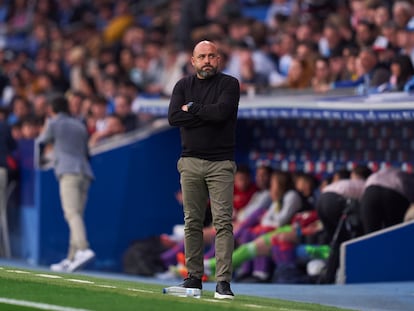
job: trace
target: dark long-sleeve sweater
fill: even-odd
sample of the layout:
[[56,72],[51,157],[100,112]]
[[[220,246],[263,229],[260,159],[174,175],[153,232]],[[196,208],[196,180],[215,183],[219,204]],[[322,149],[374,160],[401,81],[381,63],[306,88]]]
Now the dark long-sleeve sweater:
[[[181,133],[182,151],[181,157],[194,157],[211,161],[234,160],[235,134],[238,107],[240,96],[240,87],[237,79],[219,72],[217,75],[207,79],[199,79],[195,75],[186,77],[178,81],[174,88],[171,98],[169,107],[168,118],[170,125],[180,127]],[[191,102],[193,103],[189,108],[188,112],[181,111],[181,107]]]

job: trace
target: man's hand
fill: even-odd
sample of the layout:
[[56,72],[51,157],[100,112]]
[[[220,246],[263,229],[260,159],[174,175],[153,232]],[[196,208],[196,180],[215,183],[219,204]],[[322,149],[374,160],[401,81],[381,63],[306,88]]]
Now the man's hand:
[[186,104],[181,107],[181,110],[187,112],[188,112],[188,110],[193,104],[193,102],[190,102]]

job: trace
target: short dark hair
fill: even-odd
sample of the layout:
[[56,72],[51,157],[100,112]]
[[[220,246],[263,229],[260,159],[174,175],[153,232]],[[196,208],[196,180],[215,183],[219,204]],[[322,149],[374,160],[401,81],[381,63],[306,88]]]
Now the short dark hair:
[[340,178],[338,179],[349,179],[350,177],[350,172],[349,170],[345,168],[340,168],[342,169],[339,169],[333,174],[336,175]]
[[248,164],[238,164],[237,167],[237,172],[248,175],[250,176],[251,174],[251,170]]
[[368,166],[364,165],[357,165],[353,170],[354,174],[355,174],[360,177],[364,179],[364,180],[368,178],[372,173],[372,171]]
[[53,112],[56,113],[69,113],[69,108],[67,99],[65,98],[63,94],[50,94],[48,97],[48,102],[52,108]]

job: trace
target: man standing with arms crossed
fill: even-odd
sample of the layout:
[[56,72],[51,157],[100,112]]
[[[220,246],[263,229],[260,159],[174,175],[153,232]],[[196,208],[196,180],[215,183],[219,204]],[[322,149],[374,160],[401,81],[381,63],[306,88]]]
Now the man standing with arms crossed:
[[216,231],[216,239],[215,243],[217,264],[216,275],[217,284],[214,298],[222,299],[233,299],[234,295],[230,287],[230,283],[232,276],[232,255],[234,244],[232,223],[234,178],[236,167],[234,160],[235,142],[235,133],[240,92],[239,84],[237,79],[219,72],[220,58],[216,45],[209,41],[201,41],[194,48],[191,63],[195,70],[196,74],[183,78],[177,82],[174,88],[169,107],[168,117],[170,125],[180,127],[182,146],[181,156],[177,164],[183,196],[185,227],[185,253],[188,276],[182,283],[182,287],[202,289],[202,277],[204,272],[203,257],[204,250],[203,239],[203,223],[206,207],[206,203],[210,200],[214,226]]

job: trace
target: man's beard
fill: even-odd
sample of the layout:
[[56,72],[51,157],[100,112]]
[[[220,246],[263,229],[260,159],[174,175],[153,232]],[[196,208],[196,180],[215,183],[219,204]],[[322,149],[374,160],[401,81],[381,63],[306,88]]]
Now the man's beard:
[[197,74],[201,77],[205,79],[214,76],[217,72],[217,68],[211,67],[207,67],[211,70],[205,70],[201,69],[197,70]]

